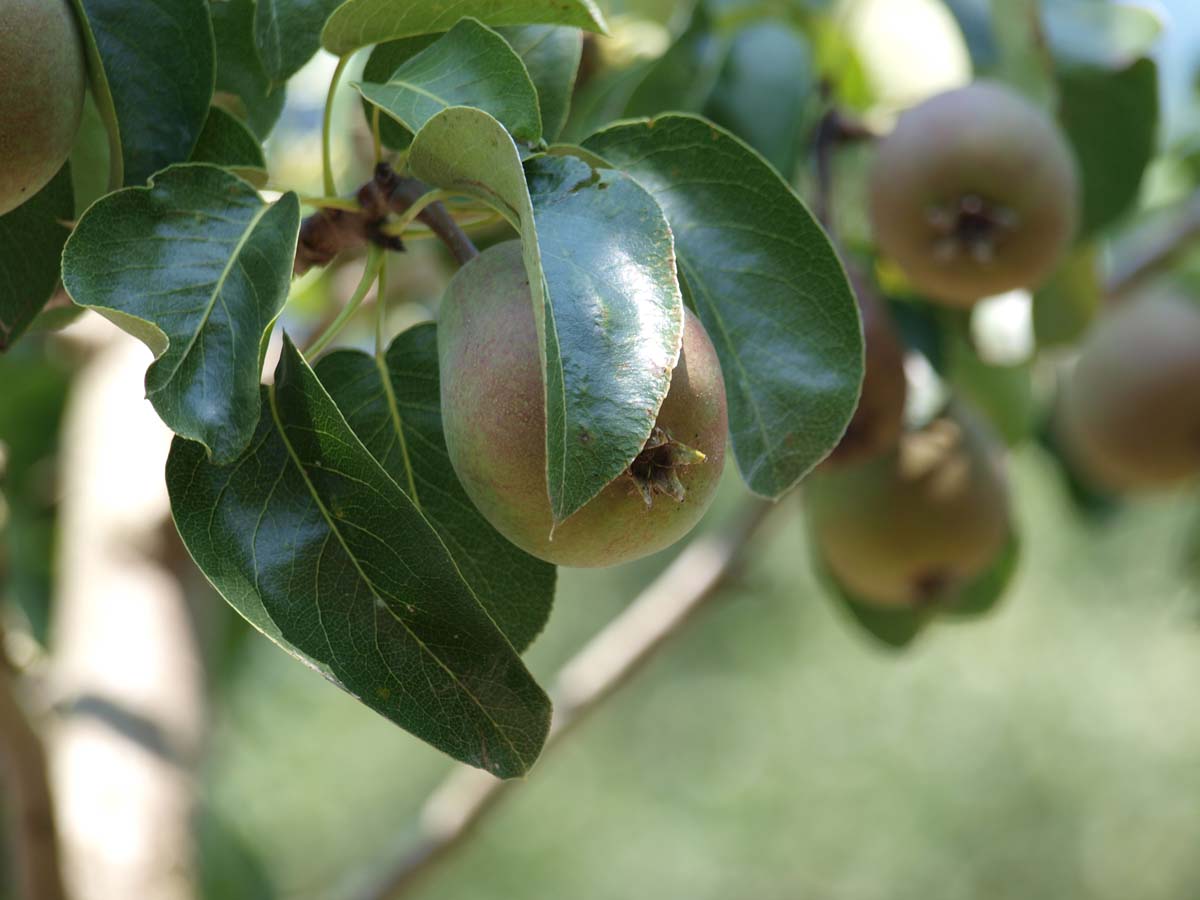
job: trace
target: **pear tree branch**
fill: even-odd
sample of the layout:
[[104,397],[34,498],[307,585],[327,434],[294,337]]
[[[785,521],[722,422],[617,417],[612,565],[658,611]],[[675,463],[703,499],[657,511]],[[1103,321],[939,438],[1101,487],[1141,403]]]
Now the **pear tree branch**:
[[[633,602],[562,667],[553,685],[554,716],[544,752],[548,753],[610,695],[620,688],[666,645],[694,616],[714,600],[740,567],[751,540],[774,507],[763,501],[753,501],[726,530],[694,540]],[[420,838],[383,866],[373,882],[354,895],[355,900],[392,900],[403,896],[465,843],[491,811],[523,782],[499,780],[480,770],[463,766],[456,768],[427,799],[419,816]]]
[[[331,207],[323,208],[306,218],[301,226],[293,272],[300,276],[312,268],[329,264],[339,253],[373,244],[388,250],[403,250],[401,238],[386,233],[385,226],[392,215],[402,214],[429,194],[429,188],[417,179],[398,175],[387,162],[377,164],[373,177],[356,192],[355,199],[360,209],[354,210]],[[422,208],[416,217],[444,242],[461,265],[478,255],[478,250],[441,202],[433,202]]]
[[1138,254],[1116,268],[1106,284],[1106,295],[1110,302],[1119,302],[1136,289],[1170,268],[1200,241],[1200,190],[1190,196],[1182,205],[1170,227],[1161,234]]

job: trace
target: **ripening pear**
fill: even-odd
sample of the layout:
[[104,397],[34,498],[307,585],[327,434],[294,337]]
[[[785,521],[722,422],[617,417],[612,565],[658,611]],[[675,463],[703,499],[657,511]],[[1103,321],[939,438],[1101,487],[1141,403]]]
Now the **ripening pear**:
[[678,541],[697,524],[713,499],[723,470],[727,428],[726,396],[717,354],[698,317],[686,310],[681,352],[649,442],[627,470],[573,515],[554,528],[547,485],[545,395],[531,293],[519,241],[492,246],[462,268],[450,282],[439,311],[438,336],[443,426],[451,463],[468,496],[497,531],[531,555],[559,565],[586,567],[610,566],[653,553]]
[[858,300],[863,327],[865,363],[864,379],[858,405],[845,433],[826,461],[825,466],[850,464],[870,459],[895,447],[903,431],[907,392],[907,381],[904,366],[905,348],[885,302],[878,294],[865,274],[852,266],[846,269]]
[[1121,492],[1171,487],[1200,474],[1200,305],[1186,298],[1170,294],[1153,294],[1130,298],[1102,318],[1087,337],[1073,371],[1065,381],[1059,405],[1057,426],[1065,451],[1098,486]]
[[903,270],[915,288],[930,298],[950,306],[967,307],[982,298],[1018,288],[1037,286],[1052,272],[1073,238],[1078,219],[1079,187],[1074,156],[1055,123],[1039,109],[1007,87],[984,81],[939,94],[903,113],[893,131],[879,143],[870,174],[869,209],[875,238],[882,251]]
[[983,572],[997,559],[1009,538],[1010,517],[1007,484],[998,442],[982,425],[971,420],[946,417],[904,435],[895,451],[860,465],[817,472],[808,481],[805,494],[812,540],[829,574],[856,599],[879,606],[919,608],[942,601]]
[[41,190],[54,177],[68,157],[81,121],[86,81],[85,57],[81,35],[69,0],[0,0],[0,216],[16,208]]

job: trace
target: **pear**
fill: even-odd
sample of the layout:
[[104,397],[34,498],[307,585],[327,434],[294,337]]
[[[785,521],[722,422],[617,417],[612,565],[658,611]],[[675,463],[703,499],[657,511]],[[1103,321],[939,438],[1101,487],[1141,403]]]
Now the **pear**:
[[644,556],[676,543],[698,523],[715,495],[724,465],[727,425],[726,397],[717,353],[697,316],[686,311],[682,349],[649,441],[627,470],[572,516],[554,528],[547,483],[545,395],[530,288],[519,241],[493,246],[458,271],[449,286],[439,311],[438,334],[443,426],[451,463],[468,496],[497,531],[530,554],[559,565],[582,567],[610,566]]
[[906,433],[894,451],[859,465],[817,472],[808,481],[805,492],[811,536],[821,560],[833,578],[857,600],[879,606],[920,608],[952,598],[956,591],[981,574],[996,560],[1009,539],[1010,519],[1007,483],[997,439],[971,418],[939,418],[920,430]]
[[982,81],[937,95],[902,114],[894,130],[879,143],[869,178],[869,210],[875,238],[882,251],[902,269],[916,289],[931,299],[954,307],[968,307],[983,298],[1018,288],[1036,286],[1049,276],[1070,244],[1078,223],[1079,181],[1074,156],[1055,123],[1037,107],[1003,85]]
[[1058,409],[1057,428],[1066,453],[1097,486],[1119,492],[1169,488],[1200,474],[1200,305],[1181,296],[1157,293],[1135,296],[1101,318],[1086,339],[1075,367],[1065,382]]
[[82,39],[69,0],[0,0],[0,216],[12,210],[39,192],[52,179],[66,161],[80,125],[86,84],[85,56]]
[[905,348],[883,298],[879,296],[865,274],[849,265],[847,271],[859,303],[864,337],[865,367],[864,379],[858,405],[845,433],[826,461],[825,466],[850,464],[870,459],[895,447],[903,431],[907,392],[907,383],[904,365]]

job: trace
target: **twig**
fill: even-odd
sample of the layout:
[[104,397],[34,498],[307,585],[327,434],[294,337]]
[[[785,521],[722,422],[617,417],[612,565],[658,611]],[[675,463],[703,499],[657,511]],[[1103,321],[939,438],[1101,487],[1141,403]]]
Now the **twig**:
[[[822,117],[817,126],[814,139],[814,154],[816,182],[815,215],[831,237],[835,234],[832,205],[833,183],[833,161],[835,153],[840,147],[846,144],[875,139],[877,135],[863,123],[848,116],[832,106]],[[828,88],[823,86],[823,92],[828,93]]]
[[[293,272],[299,276],[316,266],[328,265],[339,253],[372,244],[391,250],[403,250],[403,244],[399,237],[389,236],[383,229],[390,215],[405,212],[410,206],[429,192],[429,188],[417,179],[399,176],[387,163],[380,163],[376,168],[373,178],[359,189],[355,198],[359,206],[357,211],[335,208],[322,208],[304,220],[301,226]],[[426,206],[417,217],[445,242],[461,265],[478,255],[477,250],[440,201]]]
[[10,837],[17,874],[18,896],[39,900],[63,900],[66,896],[61,872],[55,815],[50,791],[46,758],[39,736],[27,717],[16,695],[13,671],[4,649],[4,631],[0,625],[0,767],[9,807]]
[[[443,203],[439,201],[429,205],[416,217],[427,226],[443,241],[460,264],[464,264],[479,255],[479,251],[447,210]],[[392,195],[392,210],[398,213],[402,212],[425,195],[430,189],[416,178],[400,178]]]
[[1200,192],[1196,192],[1182,204],[1182,210],[1173,226],[1140,254],[1113,272],[1106,285],[1106,294],[1109,302],[1119,302],[1135,289],[1169,268],[1200,239]]
[[[554,716],[544,753],[548,752],[606,698],[627,681],[724,586],[739,565],[750,540],[773,507],[757,500],[727,531],[695,540],[614,620],[597,635],[561,669],[551,693],[554,698]],[[374,882],[356,895],[356,900],[389,900],[403,895],[442,860],[458,849],[495,805],[522,782],[499,780],[480,770],[463,766],[452,772],[427,800],[420,815],[421,837],[416,845],[405,850]]]

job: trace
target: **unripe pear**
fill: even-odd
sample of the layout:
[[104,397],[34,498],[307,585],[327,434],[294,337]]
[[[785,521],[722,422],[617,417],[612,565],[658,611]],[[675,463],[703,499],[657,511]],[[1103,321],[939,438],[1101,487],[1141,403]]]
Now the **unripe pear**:
[[826,568],[838,583],[859,600],[880,606],[918,608],[942,601],[982,573],[997,559],[1009,538],[1009,507],[1006,480],[997,441],[977,422],[942,417],[920,430],[905,434],[895,451],[863,464],[815,473],[808,481],[805,493],[811,537]]
[[1005,86],[984,81],[937,95],[902,114],[894,130],[880,142],[870,175],[870,215],[876,240],[885,254],[897,263],[918,291],[949,306],[966,307],[987,296],[1038,285],[1053,271],[1072,239],[1077,223],[1079,199],[1078,175],[1073,154],[1055,123],[1035,106]]
[[41,190],[60,169],[70,153],[81,120],[86,80],[85,58],[82,40],[69,0],[0,0],[0,216],[18,207]]
[[450,283],[439,311],[438,334],[443,424],[451,463],[469,497],[497,531],[530,554],[559,565],[586,567],[608,566],[645,556],[675,543],[694,527],[713,500],[723,469],[727,427],[725,391],[715,350],[698,318],[686,311],[682,349],[650,441],[631,467],[573,515],[554,527],[547,485],[544,388],[530,288],[518,241],[491,247],[461,269]]
[[827,459],[826,465],[852,464],[873,458],[895,447],[902,433],[907,395],[907,383],[904,365],[905,349],[885,302],[876,292],[865,273],[848,266],[848,273],[859,304],[864,334],[865,369],[861,394],[854,414],[840,442]]
[[1079,359],[1064,385],[1058,411],[1058,429],[1065,451],[1098,486],[1121,492],[1170,487],[1200,474],[1200,306],[1185,298],[1164,293],[1131,298],[1099,320],[1085,341]]

